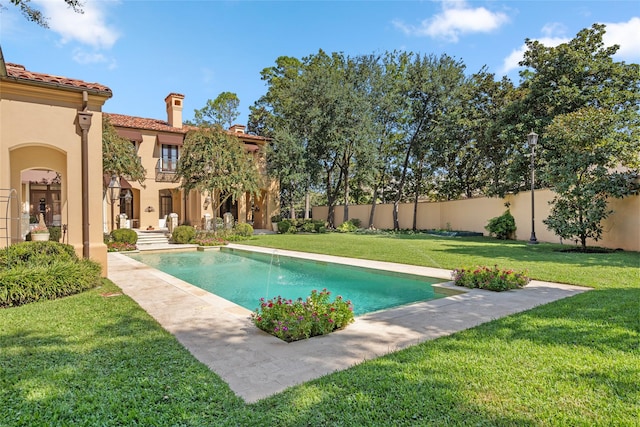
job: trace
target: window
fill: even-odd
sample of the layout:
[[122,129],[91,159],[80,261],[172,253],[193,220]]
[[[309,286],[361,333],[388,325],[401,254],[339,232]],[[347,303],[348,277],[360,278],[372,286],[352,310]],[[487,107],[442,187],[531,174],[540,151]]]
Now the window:
[[173,172],[176,170],[178,158],[178,146],[172,145],[162,144],[161,166],[161,170],[165,172]]

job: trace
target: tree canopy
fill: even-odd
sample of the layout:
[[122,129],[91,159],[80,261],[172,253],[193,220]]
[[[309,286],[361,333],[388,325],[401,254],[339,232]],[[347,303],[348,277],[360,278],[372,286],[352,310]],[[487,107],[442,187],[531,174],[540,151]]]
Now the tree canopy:
[[[305,188],[323,193],[329,206],[328,222],[332,224],[336,204],[343,202],[347,220],[349,202],[372,202],[371,223],[374,217],[376,202],[415,203],[425,200],[450,200],[467,197],[503,195],[530,189],[530,150],[525,137],[533,129],[540,134],[535,167],[540,171],[537,186],[562,191],[561,180],[566,186],[581,167],[590,172],[607,170],[600,178],[600,188],[609,188],[601,198],[618,197],[633,191],[634,177],[638,172],[639,65],[613,61],[618,46],[605,47],[602,41],[606,26],[597,24],[579,32],[573,40],[554,47],[548,47],[537,41],[527,39],[520,84],[516,86],[507,77],[499,78],[483,69],[466,76],[463,61],[450,57],[398,52],[354,56],[321,51],[303,58],[279,57],[274,65],[261,71],[269,90],[252,108],[250,120],[252,130],[264,136],[275,137],[271,157],[279,160],[269,170],[285,181],[283,200],[292,205],[291,197],[300,197]],[[297,170],[282,160],[288,157],[304,168]],[[579,209],[573,206],[569,211],[576,219],[580,214]],[[602,152],[600,157],[592,155],[595,145]],[[557,227],[558,235],[568,235]],[[587,237],[598,238],[595,231]],[[620,174],[609,173],[620,168]]]
[[103,116],[102,146],[103,166],[103,173],[107,174],[111,176],[115,175],[119,177],[124,176],[141,184],[143,183],[146,177],[146,171],[143,166],[139,157],[136,153],[134,144],[130,141],[118,135],[116,130],[111,123],[107,116]]
[[[32,6],[29,0],[9,0],[10,3],[18,7],[21,11],[23,15],[27,20],[35,23],[44,28],[49,28],[47,20],[49,19],[39,9]],[[74,12],[82,14],[84,12],[82,8],[82,2],[79,0],[63,0],[68,6],[74,10]]]
[[235,201],[243,197],[246,192],[255,193],[259,188],[259,173],[256,164],[251,155],[246,153],[241,142],[236,137],[217,127],[202,127],[189,131],[186,135],[176,170],[177,176],[181,178],[181,187],[187,191],[195,189],[210,197],[212,211],[215,218],[220,206],[229,198]]
[[232,126],[239,115],[238,109],[240,101],[236,94],[231,92],[222,92],[213,100],[209,99],[204,107],[198,110],[194,110],[194,123],[189,123],[198,126],[218,126],[222,128]]

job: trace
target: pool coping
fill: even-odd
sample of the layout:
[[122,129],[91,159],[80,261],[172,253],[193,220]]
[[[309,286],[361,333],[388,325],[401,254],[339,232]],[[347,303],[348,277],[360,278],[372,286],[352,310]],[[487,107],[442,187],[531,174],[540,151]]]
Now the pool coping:
[[[174,336],[199,360],[215,372],[229,385],[230,389],[247,402],[252,403],[296,385],[425,341],[454,333],[483,323],[589,290],[591,288],[533,280],[526,288],[499,293],[474,289],[462,289],[449,282],[438,286],[455,291],[454,295],[359,316],[356,321],[345,329],[328,335],[291,343],[286,343],[256,328],[250,321],[251,311],[119,253],[108,253],[108,277]],[[257,247],[230,243],[230,249],[283,255],[313,260],[441,278],[450,279],[451,271],[443,269]]]

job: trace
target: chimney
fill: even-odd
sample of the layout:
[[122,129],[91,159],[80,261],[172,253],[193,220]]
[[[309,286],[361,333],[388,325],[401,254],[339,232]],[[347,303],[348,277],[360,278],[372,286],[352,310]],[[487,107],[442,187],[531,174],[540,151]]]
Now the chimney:
[[170,93],[165,99],[167,115],[167,120],[170,126],[178,128],[182,128],[182,115],[184,95],[175,93]]
[[238,134],[245,134],[246,125],[245,127],[245,125],[235,124],[229,128],[229,130],[231,133]]

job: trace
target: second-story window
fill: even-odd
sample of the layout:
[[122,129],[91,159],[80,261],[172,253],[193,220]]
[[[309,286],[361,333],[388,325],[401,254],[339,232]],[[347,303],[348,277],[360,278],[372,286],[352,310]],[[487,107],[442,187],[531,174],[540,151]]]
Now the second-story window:
[[175,171],[177,166],[178,158],[178,148],[176,145],[172,145],[162,144],[161,171]]

